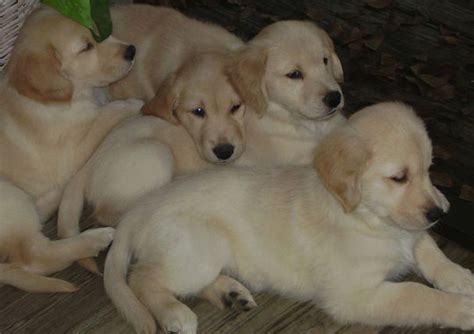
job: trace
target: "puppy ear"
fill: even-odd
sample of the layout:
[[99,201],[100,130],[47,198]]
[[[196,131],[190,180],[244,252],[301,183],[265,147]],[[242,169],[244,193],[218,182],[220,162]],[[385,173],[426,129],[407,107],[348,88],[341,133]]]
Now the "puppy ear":
[[153,98],[144,105],[141,110],[144,115],[153,115],[161,118],[175,125],[179,125],[180,123],[179,119],[176,116],[176,110],[178,102],[178,95],[176,91],[176,81],[174,76],[169,76],[160,87]]
[[335,52],[332,52],[331,55],[332,64],[333,74],[336,81],[336,82],[341,83],[345,82],[344,81],[343,70],[342,65],[339,58]]
[[227,73],[231,83],[244,101],[246,105],[253,109],[258,115],[263,115],[267,108],[267,96],[264,79],[265,76],[268,54],[267,50],[263,48],[250,46],[239,51],[233,56],[227,69]]
[[8,69],[9,82],[20,94],[43,103],[52,102],[66,102],[71,100],[73,89],[72,83],[63,76],[60,71],[61,65],[52,46],[50,46],[44,51],[22,51],[25,53],[16,53],[12,56]]
[[361,200],[361,193],[360,178],[365,170],[371,156],[371,154],[366,145],[357,135],[353,130],[346,126],[344,126],[325,137],[316,150],[314,165],[321,178],[325,186],[336,198],[342,205],[345,212],[352,212],[357,207]]
[[337,83],[343,83],[344,81],[343,74],[343,70],[341,62],[335,51],[334,43],[333,42],[329,35],[323,30],[319,28],[318,28],[321,34],[320,35],[323,41],[323,43],[327,49],[330,53],[332,69],[333,75]]

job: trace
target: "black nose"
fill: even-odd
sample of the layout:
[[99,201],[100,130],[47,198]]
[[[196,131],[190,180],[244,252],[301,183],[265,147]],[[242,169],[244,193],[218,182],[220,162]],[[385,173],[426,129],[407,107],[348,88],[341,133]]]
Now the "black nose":
[[341,100],[341,93],[338,91],[331,91],[323,98],[323,102],[329,107],[331,108],[335,108],[340,104]]
[[217,158],[221,160],[225,160],[229,159],[232,155],[234,151],[234,146],[230,144],[219,144],[218,146],[214,147],[213,151]]
[[134,58],[136,53],[136,49],[134,45],[129,45],[126,49],[124,54],[124,58],[129,61],[132,61]]
[[426,219],[430,222],[435,222],[441,218],[442,216],[443,218],[444,213],[442,209],[438,207],[433,207],[426,212]]

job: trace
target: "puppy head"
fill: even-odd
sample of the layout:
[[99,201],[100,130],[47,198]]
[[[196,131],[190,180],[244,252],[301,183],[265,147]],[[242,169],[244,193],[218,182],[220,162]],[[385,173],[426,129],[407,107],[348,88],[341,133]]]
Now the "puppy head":
[[255,37],[248,44],[235,59],[231,74],[231,78],[242,96],[249,106],[261,113],[266,109],[268,101],[275,103],[296,115],[311,119],[322,120],[329,118],[344,106],[344,99],[338,82],[343,82],[343,73],[340,61],[335,52],[333,44],[327,33],[310,22],[296,21],[280,21],[265,28]]
[[6,71],[10,83],[20,94],[41,102],[62,102],[70,100],[75,89],[103,86],[121,78],[129,71],[133,63],[135,48],[110,37],[102,43],[95,42],[89,30],[49,8],[41,8],[35,12],[28,18],[19,35],[8,65]]
[[208,53],[190,59],[174,74],[169,77],[158,90],[157,95],[142,108],[143,113],[160,117],[176,125],[182,125],[192,138],[201,157],[206,160],[213,163],[223,163],[230,162],[240,157],[245,148],[245,131],[243,123],[245,106],[225,73],[227,58],[226,54]]
[[398,103],[381,103],[361,110],[351,117],[347,124],[328,135],[318,147],[315,160],[315,165],[325,185],[342,204],[346,212],[350,212],[360,207],[391,223],[410,230],[426,229],[439,220],[449,207],[447,200],[432,184],[429,177],[429,169],[432,157],[432,148],[423,123],[409,106]]

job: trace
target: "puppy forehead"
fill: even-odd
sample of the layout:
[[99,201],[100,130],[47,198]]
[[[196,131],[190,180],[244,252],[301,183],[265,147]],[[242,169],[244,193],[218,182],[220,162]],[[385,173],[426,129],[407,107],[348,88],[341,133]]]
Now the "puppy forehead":
[[431,162],[432,146],[423,123],[410,107],[399,103],[388,102],[379,104],[365,108],[350,118],[348,123],[352,126],[356,128],[360,136],[364,138],[375,154],[382,161],[393,161],[408,166],[415,170],[424,170],[428,169]]
[[46,37],[55,47],[59,48],[81,39],[91,38],[92,36],[89,30],[81,25],[63,16],[51,9],[47,8],[42,8],[34,13],[31,18],[32,19],[27,20],[23,30],[25,36],[29,36],[36,42],[45,41]]
[[315,45],[311,45],[310,47],[300,47],[296,45],[293,48],[289,45],[279,46],[270,48],[268,53],[269,59],[269,65],[280,68],[296,67],[306,68],[323,64],[323,58],[328,55],[323,49]]
[[223,74],[214,80],[207,80],[206,77],[202,77],[201,80],[193,80],[187,81],[181,93],[181,98],[183,107],[190,109],[200,106],[204,108],[209,112],[219,112],[223,109],[228,109],[232,103],[236,103],[240,101],[240,99],[233,87]]

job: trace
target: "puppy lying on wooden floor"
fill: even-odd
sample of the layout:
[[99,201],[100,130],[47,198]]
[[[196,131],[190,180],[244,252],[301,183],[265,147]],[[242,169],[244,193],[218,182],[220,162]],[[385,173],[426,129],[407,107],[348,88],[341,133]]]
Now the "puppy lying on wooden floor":
[[[474,279],[471,273],[446,258],[426,231],[436,223],[449,208],[446,198],[431,184],[428,172],[432,157],[432,148],[423,123],[408,106],[398,103],[383,103],[364,109],[350,118],[347,124],[329,134],[318,147],[313,167],[259,170],[245,169],[216,169],[180,179],[145,197],[123,216],[105,266],[105,285],[107,293],[123,315],[138,332],[155,333],[155,318],[167,333],[197,333],[197,316],[175,297],[198,295],[221,307],[224,301],[237,303],[250,308],[256,305],[245,285],[253,290],[271,290],[299,300],[313,300],[339,321],[381,325],[409,326],[438,324],[470,330],[474,329]],[[411,269],[419,271],[435,288],[412,282],[395,282],[391,280]],[[129,287],[126,281],[129,264],[133,263],[128,278]]]

